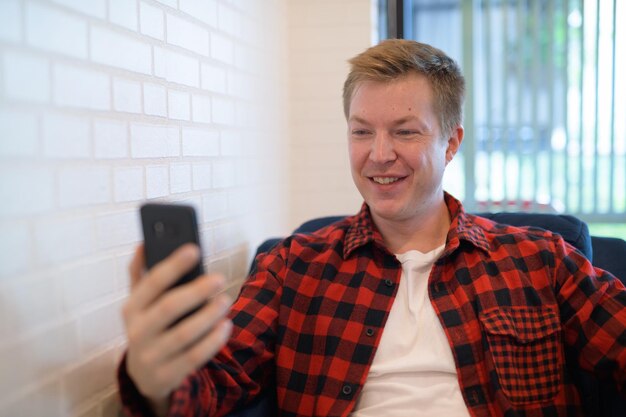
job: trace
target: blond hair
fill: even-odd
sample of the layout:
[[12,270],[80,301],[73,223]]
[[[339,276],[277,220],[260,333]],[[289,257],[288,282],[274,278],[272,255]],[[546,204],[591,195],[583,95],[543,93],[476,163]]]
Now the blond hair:
[[390,82],[411,74],[420,74],[426,77],[433,89],[435,100],[435,110],[440,116],[440,126],[443,133],[447,134],[462,123],[462,109],[465,87],[465,81],[460,69],[456,62],[440,50],[429,45],[410,40],[393,39],[384,41],[349,60],[351,67],[343,88],[343,103],[345,115],[348,119],[351,100],[357,86],[363,81]]

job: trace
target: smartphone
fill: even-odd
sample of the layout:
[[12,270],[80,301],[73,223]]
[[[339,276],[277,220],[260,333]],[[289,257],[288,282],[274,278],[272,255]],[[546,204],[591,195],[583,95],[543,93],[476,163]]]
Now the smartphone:
[[[194,208],[187,205],[149,203],[143,205],[140,210],[144,239],[144,249],[147,269],[151,268],[168,256],[184,243],[193,243],[201,247],[195,212]],[[193,268],[172,286],[174,287],[189,282],[204,273],[201,259]]]

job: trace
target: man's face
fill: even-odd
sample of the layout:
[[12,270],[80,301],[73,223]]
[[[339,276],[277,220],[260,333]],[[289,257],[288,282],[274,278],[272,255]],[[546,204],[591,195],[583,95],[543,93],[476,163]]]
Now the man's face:
[[412,74],[387,83],[366,81],[358,84],[351,101],[348,120],[349,153],[353,179],[359,191],[370,208],[375,221],[380,219],[403,222],[418,219],[440,206],[443,197],[442,180],[445,167],[455,154],[464,135],[461,125],[446,137],[442,137],[441,127],[434,106],[434,94],[429,82],[423,75]]

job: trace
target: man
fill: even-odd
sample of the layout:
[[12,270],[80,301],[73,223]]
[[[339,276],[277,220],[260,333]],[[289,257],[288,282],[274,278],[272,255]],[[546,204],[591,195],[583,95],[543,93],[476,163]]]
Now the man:
[[134,415],[223,415],[255,398],[266,388],[274,390],[280,415],[288,416],[572,416],[581,414],[579,396],[568,375],[563,351],[572,349],[580,366],[615,380],[621,390],[626,386],[626,289],[606,272],[597,269],[557,235],[500,225],[465,213],[460,203],[442,190],[442,174],[463,141],[461,110],[465,83],[456,63],[439,50],[416,42],[390,39],[351,59],[351,71],[343,88],[352,176],[365,202],[359,213],[311,235],[294,235],[257,260],[257,265],[228,314],[228,301],[219,296],[195,314],[170,328],[170,322],[213,296],[223,284],[218,277],[205,277],[176,290],[165,290],[198,260],[198,248],[184,247],[146,274],[140,247],[131,265],[132,291],[124,312],[129,342],[127,355],[120,367],[120,390],[127,410]]

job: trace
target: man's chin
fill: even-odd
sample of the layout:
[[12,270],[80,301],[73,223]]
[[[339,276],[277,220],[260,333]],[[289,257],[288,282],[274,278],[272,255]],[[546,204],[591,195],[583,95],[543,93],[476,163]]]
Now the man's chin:
[[371,203],[373,204],[367,203],[374,218],[382,219],[388,221],[398,221],[402,220],[403,216],[403,210],[396,204],[383,203],[377,202]]

